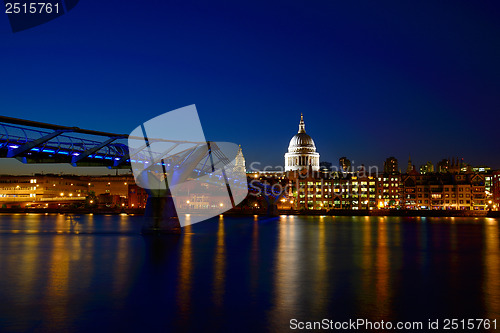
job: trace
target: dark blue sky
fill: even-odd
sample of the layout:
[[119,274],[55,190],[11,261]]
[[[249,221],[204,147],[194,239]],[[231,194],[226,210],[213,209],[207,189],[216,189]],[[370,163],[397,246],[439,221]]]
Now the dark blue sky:
[[304,113],[307,131],[314,139],[322,160],[337,163],[339,157],[346,156],[359,163],[381,165],[386,157],[395,155],[404,167],[410,152],[417,166],[428,160],[435,162],[445,157],[458,156],[475,165],[487,164],[500,169],[498,130],[500,122],[500,6],[498,2],[436,1],[349,2],[345,1],[166,1],[82,0],[71,12],[47,24],[15,34],[10,31],[5,13],[0,15],[1,62],[0,99],[2,115],[113,132],[128,133],[141,123],[164,112],[196,103],[207,139],[241,143],[248,161],[260,161],[264,164],[281,165],[290,139],[296,133],[300,114]]

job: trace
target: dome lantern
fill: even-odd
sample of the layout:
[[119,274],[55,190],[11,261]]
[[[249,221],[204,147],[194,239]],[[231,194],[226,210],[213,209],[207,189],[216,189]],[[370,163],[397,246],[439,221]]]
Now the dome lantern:
[[306,133],[305,128],[305,124],[303,119],[303,115],[301,112],[301,119],[299,125],[299,129],[298,133]]

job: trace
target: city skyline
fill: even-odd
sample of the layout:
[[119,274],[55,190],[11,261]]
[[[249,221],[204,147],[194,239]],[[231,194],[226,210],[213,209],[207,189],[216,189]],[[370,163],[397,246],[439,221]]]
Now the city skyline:
[[[0,16],[0,30],[3,41],[1,60],[10,65],[5,68],[0,96],[4,115],[26,119],[126,134],[142,122],[166,111],[192,104],[197,105],[207,139],[216,141],[222,139],[242,144],[248,161],[260,161],[265,164],[280,165],[298,116],[303,112],[308,122],[308,130],[315,138],[323,161],[335,162],[342,155],[366,165],[381,165],[386,157],[395,156],[402,162],[409,154],[419,164],[458,155],[473,164],[500,168],[500,157],[490,153],[500,148],[493,136],[498,122],[500,74],[498,39],[498,4],[471,5],[464,1],[449,5],[432,3],[407,4],[396,2],[384,7],[369,3],[354,4],[319,1],[313,5],[295,1],[261,5],[218,2],[195,6],[185,3],[155,3],[150,6],[114,1],[98,4],[87,1],[78,4],[71,12],[49,23],[15,34],[11,32],[5,15]],[[230,119],[236,126],[229,130],[222,119]],[[267,156],[261,155],[261,146],[266,146]]]
[[[293,137],[290,145],[298,143],[296,137],[305,136],[305,141],[311,141],[313,149],[314,161],[314,165],[313,169],[318,170],[320,166],[322,169],[329,168],[333,171],[341,171],[342,165],[347,160],[352,167],[351,170],[355,171],[362,167],[370,168],[379,172],[385,171],[385,164],[388,159],[396,159],[396,168],[394,171],[402,172],[412,168],[417,171],[423,169],[429,172],[438,171],[438,165],[443,163],[456,164],[460,163],[463,167],[498,169],[489,165],[475,163],[456,156],[448,156],[436,161],[425,160],[421,163],[412,158],[410,153],[408,157],[408,167],[400,167],[405,164],[393,155],[386,157],[381,163],[373,164],[369,164],[351,159],[350,155],[341,157],[337,160],[329,161],[323,160],[316,151],[315,142],[305,131],[305,123],[303,114],[301,112],[298,133]],[[75,168],[69,164],[59,163],[55,164],[45,163],[39,163],[29,164],[22,163],[16,159],[9,159],[3,158],[2,164],[0,164],[0,174],[24,175],[41,174],[64,174],[87,175],[100,175],[123,174],[130,173],[130,170],[116,169],[110,169],[106,167],[81,167]],[[265,164],[259,161],[249,161],[247,164],[247,170],[254,171],[259,171],[272,170],[283,171],[287,169],[287,155],[289,155],[291,146],[289,146],[289,152],[285,154],[285,162],[280,165]],[[308,161],[304,161],[304,165],[308,165]],[[397,166],[399,160],[399,169]]]

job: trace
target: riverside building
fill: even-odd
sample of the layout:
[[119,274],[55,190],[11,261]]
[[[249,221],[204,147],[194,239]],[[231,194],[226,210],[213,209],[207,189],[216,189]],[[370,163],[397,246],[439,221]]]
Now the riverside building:
[[319,156],[313,138],[306,133],[303,114],[301,116],[298,133],[291,139],[285,158],[285,172],[277,172],[269,171],[248,173],[249,181],[256,180],[270,184],[285,183],[286,194],[278,204],[278,208],[300,210],[330,210],[334,209],[355,210],[391,209],[434,210],[484,210],[497,208],[500,201],[500,175],[483,167],[475,169],[456,159],[446,159],[438,163],[438,172],[434,172],[433,164],[428,162],[419,173],[409,157],[407,172],[403,173],[399,170],[397,158],[391,156],[385,160],[383,172],[372,172],[361,166],[356,169],[346,166],[347,157],[342,157],[339,171],[319,169]]

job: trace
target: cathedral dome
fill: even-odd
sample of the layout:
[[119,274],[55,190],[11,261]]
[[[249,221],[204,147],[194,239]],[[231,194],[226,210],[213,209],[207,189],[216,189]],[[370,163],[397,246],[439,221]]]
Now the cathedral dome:
[[301,113],[301,120],[300,120],[298,133],[292,137],[289,144],[288,151],[285,155],[285,171],[290,171],[299,170],[312,167],[313,171],[319,171],[319,155],[316,151],[316,147],[312,138],[305,132],[305,124]]
[[308,134],[304,132],[305,133],[297,133],[290,141],[290,143],[288,149],[289,152],[304,152],[309,151],[313,152],[317,150],[316,149],[315,144],[313,140]]

